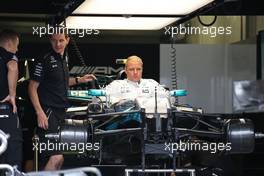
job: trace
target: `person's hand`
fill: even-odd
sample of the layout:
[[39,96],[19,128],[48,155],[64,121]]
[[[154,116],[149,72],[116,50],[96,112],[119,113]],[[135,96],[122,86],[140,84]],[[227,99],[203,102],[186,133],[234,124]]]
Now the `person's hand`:
[[38,127],[42,128],[46,130],[48,129],[48,119],[46,115],[43,111],[41,111],[37,113],[37,115]]
[[17,109],[15,97],[8,95],[5,99],[0,102],[2,103],[7,102],[11,104],[13,109],[13,113],[16,113],[17,111]]
[[81,83],[85,83],[91,81],[96,80],[96,77],[92,74],[87,74],[83,76],[79,79],[80,84]]

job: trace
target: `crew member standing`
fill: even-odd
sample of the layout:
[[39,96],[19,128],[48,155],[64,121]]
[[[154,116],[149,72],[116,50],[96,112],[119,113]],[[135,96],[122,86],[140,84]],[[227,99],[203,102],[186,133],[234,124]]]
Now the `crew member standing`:
[[19,121],[17,114],[17,109],[15,97],[16,97],[16,90],[18,75],[18,59],[15,54],[17,52],[19,43],[19,38],[17,33],[11,30],[3,30],[0,34],[0,129],[9,135],[8,142],[8,146],[6,150],[0,157],[0,163],[8,164],[12,166],[17,165],[19,170],[21,170],[22,154],[22,133]]
[[[54,133],[58,132],[58,128],[63,122],[66,116],[66,108],[69,106],[67,98],[67,91],[69,86],[74,85],[78,83],[84,83],[96,79],[94,75],[89,74],[82,76],[84,77],[69,78],[68,68],[66,60],[67,54],[65,51],[65,49],[69,42],[70,38],[66,34],[63,33],[59,34],[54,34],[49,36],[50,41],[52,49],[43,57],[38,60],[33,71],[29,85],[29,95],[37,115],[38,127],[42,129],[39,131],[40,141],[45,141],[45,139],[40,139],[48,133]],[[48,151],[48,148],[43,155],[42,158],[44,158],[46,163],[44,170],[56,170],[60,169],[63,163],[64,159],[63,154],[59,151]]]

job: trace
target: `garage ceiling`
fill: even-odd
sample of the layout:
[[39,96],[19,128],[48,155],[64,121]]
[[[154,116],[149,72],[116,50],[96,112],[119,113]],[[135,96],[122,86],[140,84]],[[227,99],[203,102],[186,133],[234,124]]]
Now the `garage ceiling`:
[[[22,1],[12,0],[5,0],[1,2],[0,9],[0,28],[14,28],[21,33],[27,33],[32,32],[32,26],[42,26],[46,24],[55,16],[62,12],[64,8],[72,0],[26,0]],[[261,5],[261,0],[225,0],[223,4],[215,8],[210,10],[203,13],[203,15],[264,15],[264,6]],[[136,35],[139,37],[144,35],[153,38],[153,36],[159,36],[161,32],[157,31],[111,31],[107,31],[104,33],[106,36],[123,35]]]

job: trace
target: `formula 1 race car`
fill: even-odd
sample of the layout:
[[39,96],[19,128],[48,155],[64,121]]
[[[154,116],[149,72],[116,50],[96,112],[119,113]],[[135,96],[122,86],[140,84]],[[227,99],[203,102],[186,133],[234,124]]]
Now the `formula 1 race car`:
[[[176,96],[186,96],[186,90],[176,90],[170,91],[170,97],[160,97],[157,88],[153,97],[145,99],[141,97],[134,100],[124,100],[111,104],[104,89],[92,89],[85,91],[69,91],[69,99],[77,101],[85,102],[86,106],[68,108],[68,114],[70,118],[66,119],[65,123],[56,134],[49,134],[45,136],[49,139],[70,146],[73,144],[83,144],[81,148],[77,146],[73,147],[76,151],[72,151],[69,146],[63,153],[85,154],[86,157],[97,159],[99,164],[116,164],[125,165],[131,168],[138,168],[133,170],[126,169],[126,176],[133,172],[185,172],[191,175],[195,173],[200,173],[209,172],[206,168],[210,168],[210,174],[214,173],[220,175],[224,172],[210,166],[211,160],[206,163],[202,169],[189,170],[195,167],[190,158],[198,153],[207,156],[213,156],[213,160],[222,155],[239,154],[245,154],[253,152],[256,138],[263,138],[263,133],[254,133],[254,126],[251,120],[243,118],[238,114],[209,114],[203,113],[202,109],[184,105],[179,105],[172,101]],[[187,170],[185,166],[191,164]]]

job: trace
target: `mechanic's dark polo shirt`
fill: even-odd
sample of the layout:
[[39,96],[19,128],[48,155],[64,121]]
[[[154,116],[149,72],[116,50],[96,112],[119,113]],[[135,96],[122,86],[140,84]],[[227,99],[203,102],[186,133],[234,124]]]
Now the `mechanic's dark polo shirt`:
[[9,61],[13,60],[17,61],[17,57],[13,53],[9,52],[3,48],[1,46],[0,48],[0,100],[2,100],[7,96],[9,95],[9,91],[8,84],[7,75],[8,71],[7,64]]
[[42,105],[55,108],[65,108],[69,106],[67,98],[67,93],[69,81],[69,72],[65,58],[63,57],[59,54],[52,50],[52,51],[47,54],[43,57],[36,61],[33,71],[32,73],[31,71],[31,80],[34,80],[40,83],[38,89],[38,94],[41,105]]

